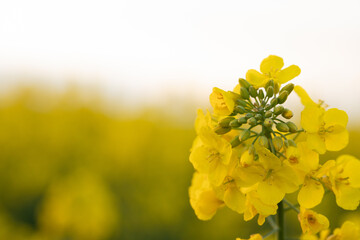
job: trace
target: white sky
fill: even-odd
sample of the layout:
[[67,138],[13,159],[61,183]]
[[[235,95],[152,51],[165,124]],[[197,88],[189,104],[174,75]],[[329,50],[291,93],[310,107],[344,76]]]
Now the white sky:
[[0,2],[0,87],[4,89],[14,84],[14,79],[7,76],[27,74],[43,77],[43,81],[58,86],[63,86],[72,78],[76,78],[83,86],[96,86],[111,95],[136,104],[151,103],[158,103],[172,95],[184,98],[196,94],[196,100],[207,100],[212,87],[216,86],[226,89],[232,89],[239,77],[243,77],[249,68],[259,69],[260,61],[271,53],[283,57],[286,65],[296,64],[302,69],[302,73],[293,83],[302,85],[315,98],[324,99],[332,107],[338,107],[348,111],[349,115],[360,116],[360,24],[360,1],[277,1],[261,0],[234,1],[186,0],[179,1],[159,0],[89,1],[91,0],[51,1],[5,0]]

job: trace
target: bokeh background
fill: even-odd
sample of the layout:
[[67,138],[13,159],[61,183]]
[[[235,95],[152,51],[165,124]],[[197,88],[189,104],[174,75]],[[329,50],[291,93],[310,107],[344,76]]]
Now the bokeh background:
[[[350,145],[342,152],[325,154],[322,159],[334,159],[342,153],[352,154],[360,158],[360,107],[360,27],[360,1],[189,1],[141,0],[101,1],[79,0],[67,1],[13,0],[0,3],[0,239],[102,240],[123,239],[231,239],[247,236],[255,231],[265,233],[270,226],[256,227],[255,221],[245,223],[241,216],[224,207],[211,221],[204,222],[197,220],[187,199],[193,169],[188,160],[189,150],[195,136],[193,125],[197,108],[209,108],[208,96],[214,86],[231,90],[249,68],[258,69],[261,60],[271,54],[282,56],[286,65],[297,64],[303,71],[293,82],[304,87],[314,99],[323,99],[329,106],[346,110],[349,116]],[[360,220],[359,211],[344,212],[335,205],[330,193],[316,210],[329,216],[332,228],[337,227],[347,218]],[[292,228],[287,232],[295,237],[299,230],[296,215],[290,212],[288,218]],[[296,96],[291,96],[286,106],[298,110],[295,115],[299,120],[301,106]]]

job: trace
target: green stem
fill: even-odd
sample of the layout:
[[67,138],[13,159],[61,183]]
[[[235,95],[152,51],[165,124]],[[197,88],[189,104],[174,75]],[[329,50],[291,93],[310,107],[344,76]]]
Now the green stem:
[[279,228],[278,235],[278,240],[285,240],[285,231],[284,226],[285,228],[284,221],[284,215],[285,211],[284,210],[283,202],[282,200],[279,204],[278,202],[278,208],[277,212],[278,220],[278,224],[277,224]]

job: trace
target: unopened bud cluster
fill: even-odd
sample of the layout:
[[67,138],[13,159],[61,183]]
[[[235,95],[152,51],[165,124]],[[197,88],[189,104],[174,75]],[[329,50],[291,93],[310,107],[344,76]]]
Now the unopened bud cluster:
[[[290,83],[280,89],[279,84],[275,84],[273,80],[269,80],[263,88],[256,88],[243,78],[239,78],[239,85],[240,89],[239,93],[231,92],[235,104],[233,111],[230,115],[219,120],[218,124],[215,128],[215,132],[220,135],[225,134],[233,129],[238,130],[242,130],[238,136],[234,137],[231,143],[232,147],[236,147],[250,138],[254,137],[253,145],[256,142],[265,147],[273,149],[278,153],[283,146],[294,146],[295,142],[290,139],[286,139],[288,135],[299,132],[298,128],[295,123],[289,121],[293,116],[293,112],[283,106],[287,99],[294,89],[294,84]],[[255,132],[257,126],[261,127]]]

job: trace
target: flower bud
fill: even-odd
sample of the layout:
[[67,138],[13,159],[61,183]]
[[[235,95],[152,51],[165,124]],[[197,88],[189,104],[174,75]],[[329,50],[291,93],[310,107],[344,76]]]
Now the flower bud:
[[225,118],[221,120],[220,119],[219,126],[224,127],[229,127],[229,123],[236,118],[233,117],[227,117]]
[[255,152],[255,148],[254,145],[250,145],[249,149],[248,150],[249,154],[253,154],[254,156]]
[[262,115],[260,114],[256,114],[255,117],[257,120],[262,120]]
[[233,148],[241,144],[241,142],[239,138],[239,136],[237,136],[233,138],[230,142],[230,143],[232,147]]
[[269,118],[266,118],[264,121],[264,126],[268,128],[271,128],[273,124],[273,120]]
[[242,132],[239,137],[240,142],[241,141],[244,141],[248,139],[250,136],[250,132],[251,134],[250,130],[247,129],[247,130],[242,131]]
[[236,105],[234,109],[235,111],[236,112],[242,114],[246,112],[245,108],[241,106],[237,105],[237,107]]
[[288,84],[281,89],[280,92],[280,93],[284,91],[287,91],[289,95],[293,90],[294,88],[294,84],[290,83]]
[[244,87],[241,87],[240,90],[240,94],[243,99],[249,99],[249,94],[248,90]]
[[249,82],[242,78],[239,78],[239,83],[241,87],[249,88],[251,85]]
[[232,120],[229,124],[230,127],[235,128],[240,127],[242,125],[239,121],[238,119],[233,119],[235,120]]
[[265,116],[266,118],[270,118],[272,116],[272,112],[271,111],[267,111],[266,113],[265,111]]
[[287,119],[291,119],[293,116],[293,112],[290,110],[286,108],[285,108],[283,112],[282,111],[282,116]]
[[281,132],[288,132],[289,131],[289,127],[284,123],[277,123],[276,126],[277,130]]
[[273,138],[272,141],[273,144],[276,151],[279,151],[281,149],[283,145],[283,141],[281,137],[277,136]]
[[259,89],[258,94],[258,96],[260,100],[264,99],[264,93],[262,89]]
[[246,101],[239,99],[237,99],[235,103],[238,105],[242,106],[243,107],[247,107],[248,105]]
[[274,92],[274,88],[270,86],[266,89],[267,97],[269,97],[269,98],[273,96]]
[[230,131],[231,129],[231,127],[226,127],[217,126],[214,128],[215,134],[216,132],[219,136],[220,135],[224,134]]
[[288,139],[288,142],[289,146],[297,147],[297,145],[292,139]]
[[280,84],[276,83],[274,86],[274,93],[277,94],[278,93],[280,88]]
[[252,126],[253,126],[257,125],[257,121],[255,117],[252,117],[248,119],[247,123]]
[[279,105],[275,107],[273,112],[274,112],[275,115],[279,115],[280,114],[284,111],[284,107],[281,105]]
[[288,140],[286,139],[285,138],[284,143],[285,147],[288,148],[289,146]]
[[248,123],[247,122],[247,118],[246,117],[242,117],[237,120],[242,124]]
[[278,99],[278,103],[280,104],[284,103],[287,99],[288,95],[288,92],[286,91],[284,91],[281,93],[280,94],[277,99]]
[[286,124],[289,128],[289,132],[293,133],[297,132],[297,127],[294,123],[289,121],[289,122],[286,123]]
[[263,136],[259,137],[259,144],[264,147],[267,148],[269,143],[267,137],[266,136]]
[[254,98],[257,97],[257,93],[256,89],[252,86],[250,86],[249,89],[250,96]]
[[272,108],[276,105],[277,105],[278,101],[278,99],[277,98],[273,98],[270,102],[270,103],[271,104],[264,108],[267,110],[271,109]]
[[273,80],[269,80],[265,85],[265,89],[267,90],[267,88],[271,86],[272,87],[274,88],[274,81]]
[[254,114],[252,113],[248,113],[244,116],[248,119],[254,116]]

